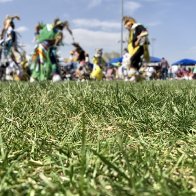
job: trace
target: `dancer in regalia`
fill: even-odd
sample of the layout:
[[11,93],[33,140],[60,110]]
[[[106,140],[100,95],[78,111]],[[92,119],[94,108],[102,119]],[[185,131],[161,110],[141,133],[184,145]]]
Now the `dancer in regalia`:
[[123,19],[124,26],[129,32],[128,47],[128,51],[131,56],[130,62],[131,61],[130,65],[129,74],[130,80],[135,81],[137,80],[137,76],[139,76],[139,70],[142,65],[143,61],[148,62],[149,60],[149,52],[148,47],[149,43],[148,38],[148,32],[146,28],[141,24],[137,23],[135,19],[131,17],[127,16],[124,16]]
[[59,78],[58,62],[57,51],[58,47],[62,44],[63,38],[63,31],[65,27],[69,32],[72,36],[72,33],[70,29],[67,21],[61,21],[61,20],[57,18],[52,24],[47,24],[39,23],[36,27],[35,37],[37,42],[32,59],[31,70],[32,72],[31,77],[31,81],[37,80],[38,81],[48,80],[52,80],[54,76],[58,75]]

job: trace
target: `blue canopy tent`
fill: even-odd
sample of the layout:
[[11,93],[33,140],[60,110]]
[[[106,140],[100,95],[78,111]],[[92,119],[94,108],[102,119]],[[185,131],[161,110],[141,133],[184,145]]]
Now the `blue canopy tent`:
[[161,59],[160,58],[151,56],[150,59],[150,63],[157,63],[161,62]]
[[156,57],[152,56],[150,56],[150,61],[147,63],[148,67],[154,67],[158,66],[161,61],[161,58]]
[[117,58],[111,59],[108,64],[110,66],[119,66],[122,62],[123,57],[119,57]]
[[[123,63],[122,62],[123,57],[119,57],[117,58],[111,59],[108,64],[111,65],[118,65],[119,63]],[[150,63],[157,63],[161,62],[161,59],[157,57],[151,56],[150,59]]]
[[190,59],[182,59],[180,60],[175,62],[171,65],[178,65],[187,66],[196,65],[196,60]]

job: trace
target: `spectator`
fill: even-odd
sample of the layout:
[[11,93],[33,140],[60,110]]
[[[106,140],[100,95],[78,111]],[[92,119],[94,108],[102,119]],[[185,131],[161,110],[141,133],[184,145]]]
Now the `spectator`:
[[178,70],[178,66],[176,65],[172,65],[171,68],[171,75],[172,79],[176,79],[176,75]]
[[168,72],[169,66],[168,61],[163,57],[161,60],[160,64],[161,68],[161,78],[162,80],[166,80],[168,76]]

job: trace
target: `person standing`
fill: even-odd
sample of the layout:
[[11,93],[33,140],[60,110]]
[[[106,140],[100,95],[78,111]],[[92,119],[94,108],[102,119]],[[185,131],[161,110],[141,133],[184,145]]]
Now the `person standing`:
[[166,80],[168,78],[168,74],[169,64],[167,60],[163,57],[162,58],[160,63],[161,71],[161,78],[162,80]]
[[103,71],[106,66],[106,63],[102,55],[103,55],[103,50],[102,48],[98,48],[97,50],[96,48],[96,52],[94,56],[93,57],[92,61],[93,65],[93,69],[91,73],[90,78],[94,80],[102,80],[104,76]]

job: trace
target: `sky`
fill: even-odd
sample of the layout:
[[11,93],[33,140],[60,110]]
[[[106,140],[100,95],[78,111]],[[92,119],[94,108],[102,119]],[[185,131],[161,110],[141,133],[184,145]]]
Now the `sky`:
[[[149,30],[149,38],[151,43],[149,47],[151,56],[155,56],[160,58],[164,57],[171,63],[172,63],[183,58],[189,58],[196,59],[196,4],[196,0],[0,0],[0,28],[2,28],[3,21],[6,15],[20,15],[21,21],[15,21],[16,29],[20,34],[21,36],[19,40],[21,44],[25,46],[25,49],[29,54],[33,52],[34,44],[34,33],[35,25],[39,22],[48,23],[52,23],[55,18],[58,17],[62,20],[68,20],[74,35],[75,41],[80,43],[80,44],[90,55],[91,58],[94,53],[96,48],[103,48],[104,53],[113,51],[121,53],[121,27],[122,11],[121,6],[123,1],[123,15],[131,16],[135,18],[137,22],[142,24]],[[68,57],[70,49],[73,49],[71,36],[65,31],[64,45],[60,50],[62,57]],[[123,37],[126,42],[128,33],[126,29],[123,30]],[[126,44],[122,45],[125,49]]]

